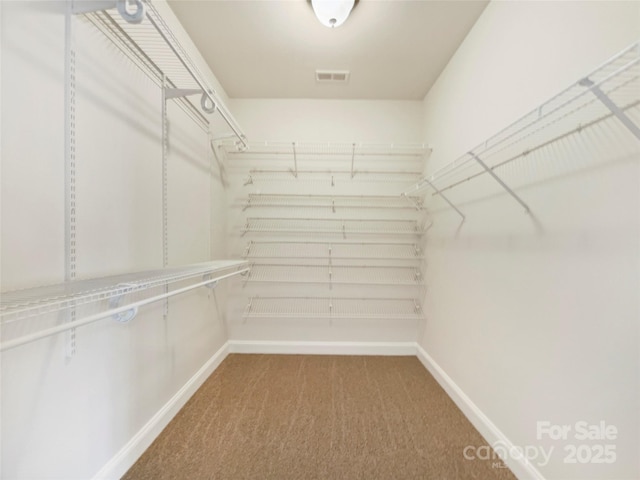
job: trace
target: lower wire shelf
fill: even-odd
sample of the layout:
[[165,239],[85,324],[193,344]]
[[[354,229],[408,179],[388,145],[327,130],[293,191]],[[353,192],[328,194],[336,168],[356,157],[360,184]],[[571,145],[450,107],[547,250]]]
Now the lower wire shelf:
[[118,275],[92,279],[79,280],[52,285],[4,292],[0,293],[0,324],[2,336],[0,351],[6,350],[109,317],[122,322],[131,320],[139,307],[204,286],[212,287],[220,280],[240,274],[245,274],[250,270],[246,260],[220,260],[195,264]]
[[415,320],[422,318],[422,307],[416,299],[408,298],[342,298],[320,297],[251,297],[245,309],[244,318],[284,318],[307,319],[362,319]]

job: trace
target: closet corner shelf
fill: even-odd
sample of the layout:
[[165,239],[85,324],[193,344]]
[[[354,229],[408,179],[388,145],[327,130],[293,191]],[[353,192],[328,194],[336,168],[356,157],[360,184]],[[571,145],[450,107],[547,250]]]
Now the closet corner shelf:
[[403,193],[407,195],[415,195],[427,188],[431,188],[434,195],[439,195],[464,218],[463,214],[444,195],[445,191],[486,173],[493,177],[528,213],[530,207],[496,175],[495,169],[549,145],[572,134],[577,133],[602,121],[615,117],[631,134],[640,140],[640,129],[626,112],[640,105],[640,42],[636,42],[616,55],[592,72],[468,152],[425,177]]
[[[209,82],[181,44],[167,23],[150,0],[104,0],[98,1],[90,0],[82,1],[74,0],[71,5],[73,15],[84,15],[106,35],[144,64],[160,80],[164,79],[164,99],[185,98],[192,95],[200,95],[200,108],[207,114],[218,114],[230,130],[230,134],[224,134],[213,140],[235,137],[234,147],[241,150],[247,147],[246,137],[237,122]],[[136,11],[130,11],[133,6]]]
[[299,320],[314,319],[324,319],[328,320],[341,319],[396,320],[418,320],[423,318],[422,308],[419,302],[412,298],[342,298],[320,297],[251,297],[244,311],[244,318],[287,318]]
[[[80,326],[110,317],[122,322],[130,320],[140,307],[203,286],[213,287],[219,281],[240,274],[245,274],[250,270],[247,260],[221,260],[118,275],[92,279],[78,280],[52,285],[4,292],[0,294],[0,325],[2,329],[2,341],[0,352]],[[87,315],[76,318],[76,311],[81,311]],[[188,285],[177,285],[180,281]],[[60,323],[61,315],[65,322]],[[155,291],[160,287],[162,292]]]

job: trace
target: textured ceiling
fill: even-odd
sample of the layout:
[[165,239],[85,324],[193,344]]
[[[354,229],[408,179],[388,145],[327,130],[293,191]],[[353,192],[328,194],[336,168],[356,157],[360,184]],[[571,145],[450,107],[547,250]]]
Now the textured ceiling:
[[[169,0],[170,5],[231,98],[312,98],[421,100],[425,95],[486,6],[488,1],[360,0],[345,24],[335,29],[329,29],[318,22],[307,0]],[[315,79],[315,69],[350,70],[349,83],[342,85],[318,84]]]

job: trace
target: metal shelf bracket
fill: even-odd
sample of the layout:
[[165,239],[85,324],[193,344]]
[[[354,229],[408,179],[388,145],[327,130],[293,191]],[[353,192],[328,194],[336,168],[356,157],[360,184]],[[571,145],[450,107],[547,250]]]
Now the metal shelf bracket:
[[463,221],[464,222],[466,218],[464,214],[441,192],[432,182],[425,178],[422,180],[429,185],[436,193],[438,195],[458,213],[461,217]]
[[211,91],[208,95],[203,89],[191,89],[169,88],[165,88],[165,99],[169,99],[182,98],[193,95],[201,94],[202,95],[200,104],[203,111],[208,114],[212,114],[215,113],[217,107],[215,102],[212,99]]
[[212,280],[211,283],[206,283],[204,286],[207,288],[212,290],[215,289],[219,282],[219,280],[217,279],[213,280],[213,275],[209,273],[210,274],[205,274],[203,277],[203,281],[207,281]]
[[530,213],[530,209],[526,203],[517,195],[515,193],[511,188],[506,185],[507,184],[495,174],[492,169],[487,166],[481,159],[472,152],[468,152],[483,168],[486,172],[490,175],[511,195],[518,203],[524,207],[526,213]]
[[[138,307],[136,306],[128,310],[118,312],[112,315],[113,319],[121,323],[126,323],[132,320],[137,315],[138,311]],[[118,286],[124,287],[125,291],[121,295],[115,296],[109,299],[109,309],[115,309],[119,307],[127,293],[137,285],[133,284],[122,284]]]
[[617,117],[634,136],[640,140],[640,129],[601,89],[592,80],[586,77],[579,82],[579,85],[586,87]]

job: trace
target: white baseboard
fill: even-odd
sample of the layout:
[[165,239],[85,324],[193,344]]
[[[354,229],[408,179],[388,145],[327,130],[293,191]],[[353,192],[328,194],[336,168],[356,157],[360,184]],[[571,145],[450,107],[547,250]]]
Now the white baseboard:
[[328,355],[375,355],[408,356],[416,355],[416,342],[337,342],[273,341],[228,341],[230,353],[279,354],[305,354]]
[[[417,357],[473,425],[490,445],[498,444],[510,451],[514,445],[464,392],[420,345],[416,344]],[[509,456],[503,460],[519,480],[544,480],[543,476],[533,465],[523,458],[513,458]]]
[[120,479],[150,445],[184,405],[227,356],[229,352],[228,343],[225,343],[196,373],[136,434],[106,465],[94,476],[94,480],[115,480]]
[[[115,480],[122,477],[210,375],[230,353],[351,355],[375,355],[416,356],[437,381],[489,444],[499,443],[506,448],[513,447],[512,443],[446,373],[421,346],[414,342],[299,342],[253,341],[228,341],[197,372],[94,477],[94,480]],[[506,458],[505,462],[518,479],[544,480],[543,476],[534,466],[522,459]]]

